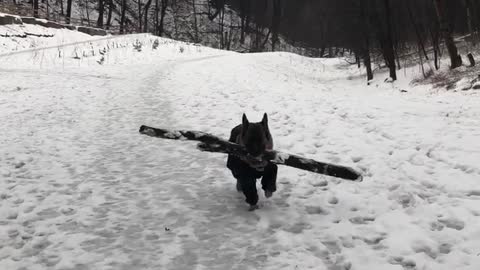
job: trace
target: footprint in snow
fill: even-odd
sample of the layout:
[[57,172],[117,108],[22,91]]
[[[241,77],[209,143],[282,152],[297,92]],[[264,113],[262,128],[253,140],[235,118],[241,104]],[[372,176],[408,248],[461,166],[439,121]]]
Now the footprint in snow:
[[430,230],[433,231],[441,231],[443,230],[445,226],[441,223],[437,221],[433,222],[431,222],[430,225]]
[[415,269],[416,265],[416,263],[415,261],[411,259],[407,259],[401,256],[394,256],[389,259],[389,263],[392,264],[396,265],[400,265],[405,269]]
[[283,230],[294,234],[301,234],[304,230],[313,228],[312,227],[312,225],[307,223],[302,222],[298,222],[286,228],[283,228]]
[[445,254],[449,254],[451,252],[452,246],[452,245],[448,243],[444,243],[440,245],[438,249],[440,253]]
[[382,240],[386,239],[386,234],[384,233],[376,233],[371,235],[354,236],[351,238],[361,240],[365,243],[369,245],[376,246],[378,246]]
[[423,253],[432,258],[432,259],[436,259],[438,255],[438,250],[436,247],[432,247],[432,246],[422,241],[417,241],[412,244],[412,250],[417,253]]
[[316,148],[321,148],[323,145],[323,143],[321,143],[315,142],[314,145]]
[[333,204],[338,204],[339,201],[337,197],[333,196],[330,196],[328,199],[328,203]]
[[9,238],[15,238],[21,233],[16,229],[9,229],[7,232]]
[[17,219],[18,216],[18,212],[16,211],[11,211],[7,214],[6,218],[10,220]]
[[320,180],[314,180],[310,181],[310,184],[314,187],[325,187],[329,184],[328,183],[327,181],[323,179],[318,179]]
[[25,213],[30,213],[35,209],[35,205],[29,205],[25,207],[23,211]]
[[9,170],[5,170],[4,169],[0,170],[0,175],[2,175],[4,177],[9,177],[11,176],[11,172]]
[[25,162],[21,161],[20,162],[16,162],[14,165],[15,168],[18,169],[19,169],[25,166],[26,164]]
[[349,221],[354,224],[360,225],[361,224],[366,224],[375,221],[375,217],[355,216],[357,217],[350,218]]
[[480,196],[480,190],[472,190],[468,192],[467,191],[467,196],[471,197],[472,196]]
[[339,241],[332,240],[328,240],[326,241],[321,241],[322,244],[327,248],[330,253],[335,254],[340,253],[342,249],[338,242]]
[[60,211],[63,215],[69,216],[75,214],[76,212],[76,210],[72,208],[68,207],[64,207],[66,208],[61,208]]
[[457,230],[463,230],[465,226],[465,222],[456,218],[444,218],[437,220],[448,228],[454,229]]
[[0,194],[0,200],[5,200],[10,198],[12,196],[10,195],[5,193],[1,193],[3,194]]
[[44,219],[55,218],[59,216],[60,216],[60,212],[59,214],[54,208],[49,208],[41,211],[37,212],[37,216],[38,216]]
[[309,215],[328,215],[330,212],[326,209],[325,209],[320,206],[307,206],[306,205],[305,210]]

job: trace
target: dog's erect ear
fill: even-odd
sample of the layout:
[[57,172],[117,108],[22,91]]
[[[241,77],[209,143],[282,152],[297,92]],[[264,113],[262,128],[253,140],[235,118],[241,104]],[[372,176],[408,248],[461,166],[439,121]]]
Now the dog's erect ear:
[[263,128],[268,128],[268,118],[267,113],[264,113],[262,120],[262,125],[265,127]]
[[242,136],[244,136],[247,132],[249,124],[249,122],[246,115],[244,114],[243,113],[242,120]]
[[243,113],[242,120],[242,124],[244,128],[247,127],[248,127],[249,123],[249,122],[246,115],[244,114]]

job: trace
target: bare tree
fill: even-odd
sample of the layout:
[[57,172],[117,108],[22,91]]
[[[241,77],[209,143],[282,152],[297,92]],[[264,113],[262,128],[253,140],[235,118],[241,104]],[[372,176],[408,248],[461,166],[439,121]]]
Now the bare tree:
[[420,28],[417,24],[411,8],[410,6],[410,2],[408,1],[406,1],[406,5],[409,16],[410,19],[415,30],[415,34],[416,34],[419,46],[424,55],[427,61],[429,58],[425,48],[424,43],[422,36],[420,32]]
[[49,1],[47,0],[42,0],[42,3],[45,3],[46,8],[46,12],[45,15],[47,20],[49,19],[49,15],[50,11],[49,6]]
[[194,41],[195,43],[199,42],[198,27],[197,19],[196,2],[195,0],[192,0],[193,13],[194,19],[194,32],[195,30]]
[[38,18],[39,16],[39,0],[33,0],[33,7],[34,13],[34,17]]
[[369,81],[373,79],[373,73],[371,65],[370,48],[370,30],[369,15],[367,14],[367,10],[368,10],[365,5],[365,1],[360,1],[360,18],[362,29],[363,46],[361,46],[361,54],[363,58],[364,64],[366,68],[367,72],[367,80]]
[[160,9],[159,4],[159,0],[155,0],[155,15],[154,20],[155,18],[154,25],[154,33],[157,34],[158,34],[159,20],[159,15]]
[[395,50],[393,42],[392,33],[392,16],[390,4],[390,0],[384,0],[386,23],[387,28],[384,42],[384,55],[388,66],[390,71],[390,76],[393,80],[397,80],[395,60]]
[[138,32],[142,32],[142,8],[141,4],[142,6],[142,2],[141,0],[137,0],[138,8]]
[[[161,0],[161,1],[160,20],[157,27],[157,35],[162,36],[164,33],[164,21],[169,1],[167,0]],[[158,16],[157,17],[158,19]]]
[[71,19],[72,2],[72,0],[67,0],[67,9],[66,13],[67,11],[66,18],[66,23],[69,24]]
[[466,8],[467,20],[468,30],[470,34],[471,38],[472,45],[475,46],[477,41],[478,36],[477,35],[477,25],[476,20],[478,19],[478,15],[475,13],[477,13],[473,3],[471,0],[464,0],[465,10]]
[[436,10],[440,26],[440,32],[446,44],[447,49],[450,57],[451,63],[451,68],[454,69],[462,65],[462,57],[458,54],[458,50],[455,44],[447,15],[446,14],[446,4],[445,0],[434,0]]
[[60,2],[61,14],[62,15],[66,14],[64,12],[64,0],[57,0]]
[[125,24],[126,14],[126,10],[127,0],[122,0],[121,13],[120,25],[120,29],[119,30],[121,34],[123,34],[125,30]]
[[98,12],[97,27],[102,28],[103,26],[104,9],[105,7],[105,0],[98,0]]
[[278,41],[278,37],[280,25],[281,16],[282,8],[282,4],[281,0],[273,0],[273,7],[272,22],[271,26],[272,36],[272,41],[271,39],[272,45],[272,51],[276,50],[275,49],[275,46]]
[[108,0],[108,4],[109,6],[107,18],[106,24],[106,28],[109,29],[111,25],[112,14],[114,9],[114,5],[113,0]]
[[89,6],[89,2],[90,1],[86,0],[83,2],[85,3],[85,7],[87,19],[87,25],[90,26],[90,22],[89,9],[90,11]]
[[148,32],[148,12],[150,8],[152,1],[153,0],[148,0],[145,6],[144,11],[144,29],[143,27],[144,32]]

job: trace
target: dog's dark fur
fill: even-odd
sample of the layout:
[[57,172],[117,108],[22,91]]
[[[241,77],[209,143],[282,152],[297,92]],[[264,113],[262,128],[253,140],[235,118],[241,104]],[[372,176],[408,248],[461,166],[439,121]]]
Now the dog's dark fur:
[[274,163],[260,161],[264,151],[273,149],[273,140],[268,125],[268,119],[267,114],[264,114],[262,121],[257,123],[250,123],[244,113],[241,124],[232,129],[229,141],[237,143],[245,147],[250,156],[259,159],[258,163],[249,162],[232,155],[228,155],[227,166],[231,171],[233,175],[237,180],[237,190],[242,191],[246,197],[246,202],[255,207],[258,201],[258,196],[256,188],[256,179],[261,178],[262,188],[265,192],[266,197],[270,197],[276,190],[276,185],[277,167]]

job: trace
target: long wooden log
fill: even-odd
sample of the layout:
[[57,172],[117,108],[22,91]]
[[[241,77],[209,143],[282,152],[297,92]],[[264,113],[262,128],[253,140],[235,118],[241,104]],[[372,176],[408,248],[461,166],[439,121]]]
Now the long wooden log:
[[[254,163],[259,161],[250,156],[244,147],[238,144],[227,141],[213,135],[203,132],[183,130],[170,130],[150,127],[142,125],[139,131],[142,134],[159,138],[177,140],[186,140],[199,141],[198,149],[202,151],[230,154],[250,160]],[[354,181],[363,181],[362,175],[349,167],[322,162],[273,150],[271,151],[266,151],[262,159],[280,165],[288,166],[312,172]]]

